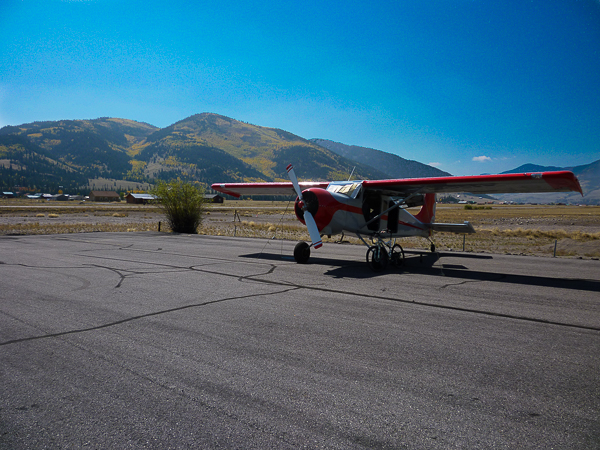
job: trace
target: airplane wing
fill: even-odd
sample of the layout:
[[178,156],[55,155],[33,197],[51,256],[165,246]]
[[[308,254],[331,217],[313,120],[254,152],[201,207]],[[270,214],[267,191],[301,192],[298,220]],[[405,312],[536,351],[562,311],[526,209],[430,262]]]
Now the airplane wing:
[[[368,180],[362,181],[362,188],[366,190],[375,190],[391,196],[407,197],[412,194],[429,193],[446,193],[467,192],[475,194],[482,194],[560,192],[576,191],[583,195],[579,182],[573,173],[569,171],[469,176],[375,180]],[[268,182],[264,183],[217,183],[210,186],[216,191],[231,195],[237,198],[243,195],[295,195],[295,191],[291,182]],[[326,189],[329,182],[300,182],[300,189],[319,188]]]
[[[211,186],[212,189],[232,196],[238,198],[242,195],[296,195],[294,187],[291,182],[266,182],[262,183],[216,183]],[[319,188],[326,189],[329,184],[328,182],[300,182],[299,184],[302,191],[309,188]]]
[[562,192],[575,191],[583,194],[579,181],[571,171],[559,171],[555,172],[547,172],[472,176],[423,178],[410,179],[363,181],[363,189],[380,191],[386,194],[394,196],[405,196],[418,193],[447,193],[466,192],[476,194],[487,194],[545,192]]

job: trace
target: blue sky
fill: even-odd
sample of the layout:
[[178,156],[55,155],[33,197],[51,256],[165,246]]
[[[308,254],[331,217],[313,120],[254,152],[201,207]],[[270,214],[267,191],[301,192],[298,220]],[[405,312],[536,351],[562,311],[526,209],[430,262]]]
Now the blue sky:
[[503,1],[455,0],[354,2],[217,1],[3,0],[0,4],[0,127],[44,120],[90,119],[104,116],[126,118],[164,127],[198,112],[213,112],[257,125],[280,128],[307,138],[322,138],[353,145],[371,147],[436,166],[455,175],[502,172],[526,163],[565,166],[585,164],[600,159],[600,0],[507,0]]

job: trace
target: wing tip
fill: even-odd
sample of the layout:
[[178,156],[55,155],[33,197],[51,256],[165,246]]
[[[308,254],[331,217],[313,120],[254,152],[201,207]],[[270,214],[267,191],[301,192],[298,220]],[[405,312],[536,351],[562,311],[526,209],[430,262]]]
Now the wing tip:
[[234,197],[237,198],[241,197],[241,194],[237,193],[238,192],[231,191],[226,188],[226,184],[222,183],[216,183],[211,185],[211,189]]
[[557,190],[567,190],[571,191],[578,192],[583,196],[583,191],[578,179],[573,172],[569,171],[561,171],[557,172],[548,172],[542,173],[543,179],[553,188]]

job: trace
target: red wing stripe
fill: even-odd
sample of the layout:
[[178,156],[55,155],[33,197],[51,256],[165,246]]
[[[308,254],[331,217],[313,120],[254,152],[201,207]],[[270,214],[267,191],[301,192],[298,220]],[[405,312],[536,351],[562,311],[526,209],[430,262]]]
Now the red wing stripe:
[[465,192],[490,194],[497,193],[517,193],[567,191],[581,192],[580,184],[574,174],[569,171],[510,174],[468,176],[423,178],[388,180],[365,180],[362,185],[366,189],[382,189],[393,192],[402,193],[418,192],[427,193],[438,193]]

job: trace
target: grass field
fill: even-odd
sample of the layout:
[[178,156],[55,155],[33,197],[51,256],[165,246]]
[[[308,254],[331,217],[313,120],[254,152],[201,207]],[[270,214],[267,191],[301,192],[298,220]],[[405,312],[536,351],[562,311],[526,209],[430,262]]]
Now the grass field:
[[[494,205],[487,209],[465,209],[464,205],[438,205],[435,221],[447,223],[461,223],[468,219],[473,225],[478,233],[468,236],[440,233],[433,236],[437,249],[443,251],[458,251],[477,252],[553,256],[556,248],[556,255],[566,257],[600,258],[600,207],[594,206],[534,205]],[[167,231],[164,218],[157,207],[149,205],[132,205],[124,203],[102,204],[92,203],[76,204],[7,199],[0,201],[0,235],[75,233],[101,231],[157,231],[161,221],[161,231]],[[200,233],[211,235],[221,235],[294,240],[308,240],[308,235],[304,226],[295,219],[292,202],[229,201],[224,204],[209,205]],[[419,238],[403,238],[398,241],[405,248],[422,249],[429,248],[429,241]],[[340,236],[324,237],[324,243],[339,241]],[[358,239],[345,236],[344,241],[359,243]]]

